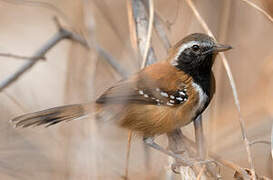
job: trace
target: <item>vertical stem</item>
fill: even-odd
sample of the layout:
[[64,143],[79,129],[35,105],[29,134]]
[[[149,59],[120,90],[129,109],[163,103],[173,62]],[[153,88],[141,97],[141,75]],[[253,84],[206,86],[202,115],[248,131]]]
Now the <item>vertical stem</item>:
[[131,147],[132,135],[132,131],[129,131],[128,136],[128,138],[127,150],[126,159],[125,172],[124,179],[126,180],[128,179],[128,175],[129,163],[130,153]]

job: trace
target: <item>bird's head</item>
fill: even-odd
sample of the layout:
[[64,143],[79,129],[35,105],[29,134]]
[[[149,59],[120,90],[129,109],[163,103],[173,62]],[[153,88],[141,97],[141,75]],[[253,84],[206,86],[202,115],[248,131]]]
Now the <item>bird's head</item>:
[[216,43],[214,39],[211,37],[205,34],[199,33],[195,33],[187,36],[175,45],[172,51],[172,55],[170,61],[171,64],[180,69],[184,71],[208,70],[210,71],[212,66],[214,62],[215,56],[218,52],[226,51],[232,48],[232,47],[228,45],[224,45]]

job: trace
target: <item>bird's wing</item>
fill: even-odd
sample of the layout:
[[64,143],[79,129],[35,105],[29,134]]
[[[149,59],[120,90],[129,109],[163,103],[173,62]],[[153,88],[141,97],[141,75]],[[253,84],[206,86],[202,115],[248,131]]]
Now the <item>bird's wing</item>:
[[165,61],[160,63],[154,64],[144,69],[130,78],[128,79],[122,80],[118,83],[104,92],[96,101],[97,103],[102,104],[128,104],[132,103],[137,104],[166,105],[173,106],[181,104],[188,99],[187,92],[187,82],[189,78],[187,75],[182,73]]

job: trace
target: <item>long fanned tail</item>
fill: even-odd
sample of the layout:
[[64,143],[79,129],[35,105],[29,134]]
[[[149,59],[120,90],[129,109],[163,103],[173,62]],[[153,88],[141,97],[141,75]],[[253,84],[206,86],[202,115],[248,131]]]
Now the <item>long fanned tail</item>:
[[74,105],[69,105],[51,108],[49,109],[36,112],[22,115],[15,118],[10,121],[14,123],[15,127],[30,127],[44,125],[47,127],[64,121],[68,121],[76,119],[84,116],[87,115],[92,107],[91,104],[72,104]]

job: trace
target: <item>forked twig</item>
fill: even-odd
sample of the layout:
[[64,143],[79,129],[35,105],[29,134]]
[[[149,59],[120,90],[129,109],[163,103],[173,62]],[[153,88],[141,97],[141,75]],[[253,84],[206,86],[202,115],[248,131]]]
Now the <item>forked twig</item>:
[[[241,131],[245,146],[248,157],[248,159],[251,169],[251,173],[252,177],[254,180],[256,179],[254,165],[251,154],[249,142],[248,138],[247,138],[244,121],[242,117],[240,108],[240,104],[237,91],[236,88],[235,82],[229,66],[227,60],[226,55],[225,57],[224,53],[220,53],[220,55],[223,61],[223,63],[231,85],[234,99],[237,109],[239,116],[239,121],[241,129]],[[214,35],[213,34],[204,20],[199,13],[195,6],[191,0],[185,0],[193,12],[196,17],[203,28],[209,35],[215,39]]]
[[14,73],[8,77],[3,81],[0,84],[0,92],[7,87],[13,83],[19,78],[28,70],[34,65],[42,58],[40,57],[44,57],[47,52],[62,40],[66,39],[70,39],[71,40],[79,43],[85,47],[88,48],[88,46],[86,42],[82,37],[75,33],[60,27],[59,23],[57,19],[55,19],[56,24],[59,29],[59,31],[48,40],[41,48],[37,50],[34,54],[29,60],[28,62],[27,62],[20,68]]

